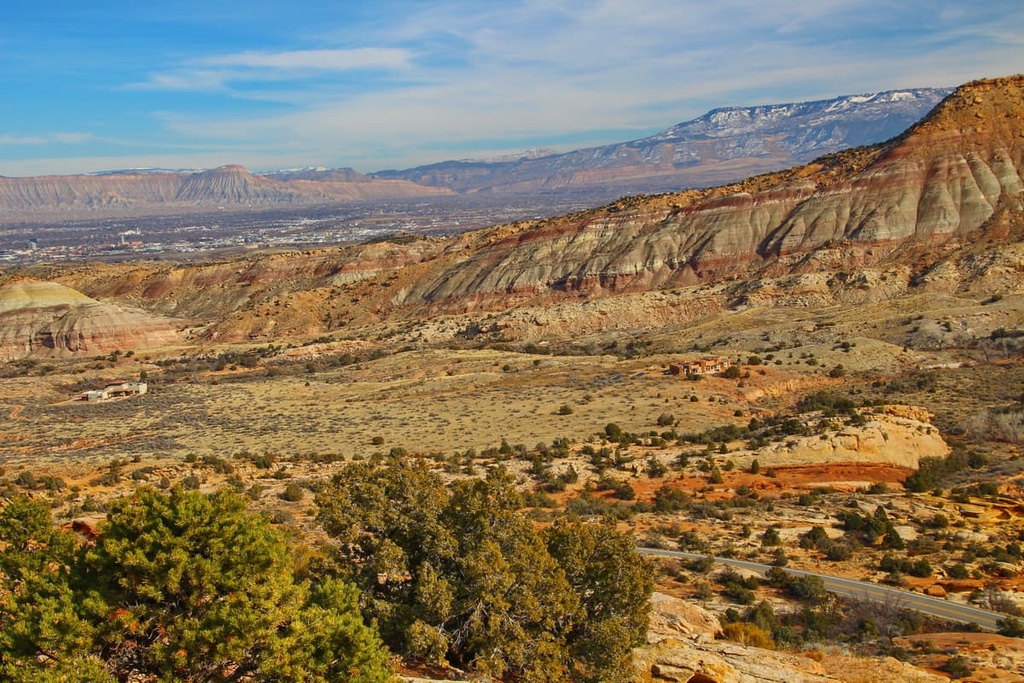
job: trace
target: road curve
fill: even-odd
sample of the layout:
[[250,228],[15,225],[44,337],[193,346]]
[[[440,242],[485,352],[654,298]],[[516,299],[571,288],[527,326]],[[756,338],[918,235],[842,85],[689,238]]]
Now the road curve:
[[[909,591],[802,570],[783,568],[789,574],[795,576],[811,576],[820,578],[829,592],[846,597],[889,603],[917,611],[927,615],[964,623],[975,623],[983,628],[994,631],[998,630],[998,621],[1005,618],[1005,614],[959,604]],[[762,576],[770,569],[770,565],[729,558],[712,557],[716,563],[748,570]],[[707,555],[643,547],[637,547],[639,553],[655,556],[683,559],[704,559]]]

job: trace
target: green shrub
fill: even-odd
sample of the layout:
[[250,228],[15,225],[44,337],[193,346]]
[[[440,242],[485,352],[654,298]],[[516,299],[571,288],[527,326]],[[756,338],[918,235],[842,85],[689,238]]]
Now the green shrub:
[[303,489],[299,484],[293,482],[288,484],[279,497],[283,500],[291,502],[297,502],[302,500],[305,495]]
[[737,379],[741,377],[741,368],[737,365],[732,365],[720,374],[721,377],[728,379]]
[[1009,616],[997,621],[997,630],[999,634],[1009,637],[1018,638],[1024,638],[1024,623],[1017,617]]
[[778,528],[774,526],[770,526],[761,536],[761,542],[762,546],[771,547],[781,545],[781,538],[778,531]]
[[959,679],[966,678],[972,675],[973,671],[970,665],[970,661],[965,657],[961,655],[952,655],[942,667],[942,670],[949,674],[954,679]]

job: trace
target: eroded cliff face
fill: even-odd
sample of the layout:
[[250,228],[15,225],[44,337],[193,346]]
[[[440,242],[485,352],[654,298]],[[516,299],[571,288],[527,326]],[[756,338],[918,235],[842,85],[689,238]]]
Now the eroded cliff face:
[[182,337],[176,330],[176,322],[143,312],[97,301],[78,292],[55,283],[24,280],[0,286],[0,360],[5,361],[29,356],[56,357],[103,354],[117,350],[122,351],[167,346],[180,342]]
[[115,179],[98,176],[50,176],[31,178],[0,178],[0,204],[7,213],[21,213],[46,209],[56,210],[116,208],[140,204],[163,203],[172,201],[177,193],[179,185],[177,179],[167,174],[120,176]]
[[250,255],[197,264],[154,263],[41,266],[29,270],[33,277],[56,281],[101,300],[115,301],[126,306],[146,309],[159,315],[188,320],[199,328],[192,332],[196,340],[231,342],[327,332],[348,325],[373,324],[392,311],[396,277],[415,278],[420,271],[436,264],[446,242],[439,239],[418,239],[406,243],[380,242],[344,248],[272,254]]
[[[967,245],[1001,217],[1018,224],[1022,209],[1024,154],[1024,76],[968,84],[959,89],[921,123],[887,146],[839,153],[800,168],[759,177],[734,185],[708,191],[626,199],[599,210],[519,227],[457,259],[452,266],[403,293],[402,301],[420,300],[437,304],[467,299],[502,299],[515,303],[544,291],[621,292],[822,269],[806,256],[824,249],[845,249],[844,261],[864,267],[880,263],[901,249]],[[1006,229],[1006,237],[1020,238],[1019,231]]]
[[817,194],[788,215],[764,248],[764,253],[773,254],[810,250],[834,241],[881,245],[884,251],[911,239],[934,244],[965,237],[982,227],[1004,202],[1018,208],[1024,183],[1021,176],[1024,158],[1024,79],[1020,77],[974,83],[958,89],[927,119],[913,128],[866,170]]

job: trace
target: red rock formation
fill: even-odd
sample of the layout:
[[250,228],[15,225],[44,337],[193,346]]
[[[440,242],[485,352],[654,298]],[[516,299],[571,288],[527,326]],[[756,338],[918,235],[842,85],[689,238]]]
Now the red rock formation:
[[78,355],[91,355],[169,345],[181,340],[174,321],[160,318],[147,313],[97,301],[69,288],[52,282],[20,281],[0,287],[0,361],[29,356],[56,357]]

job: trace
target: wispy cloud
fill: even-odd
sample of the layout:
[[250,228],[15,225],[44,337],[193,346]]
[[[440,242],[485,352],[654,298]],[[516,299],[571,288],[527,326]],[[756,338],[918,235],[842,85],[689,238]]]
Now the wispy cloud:
[[130,88],[166,90],[192,90],[203,91],[224,89],[237,82],[284,81],[307,78],[330,72],[348,72],[364,70],[402,71],[410,68],[414,55],[410,50],[399,48],[367,48],[350,49],[314,49],[279,51],[250,51],[193,58],[171,68],[151,73],[145,82],[131,84]]
[[[368,37],[382,45],[407,44],[419,46],[418,58],[402,61],[406,80],[333,96],[330,87],[287,93],[296,110],[225,118],[174,113],[163,119],[171,132],[194,139],[242,144],[247,140],[279,144],[282,150],[307,149],[320,155],[310,163],[350,163],[374,159],[383,166],[437,159],[438,149],[448,148],[452,157],[506,149],[511,145],[551,144],[560,137],[590,132],[590,145],[609,141],[608,134],[645,134],[701,113],[710,107],[805,99],[898,87],[954,84],[983,74],[990,53],[976,53],[976,45],[949,37],[963,29],[960,17],[928,30],[930,39],[954,44],[938,47],[882,31],[886,21],[925,12],[919,2],[907,8],[878,0],[696,3],[668,0],[530,1],[483,5],[438,3]],[[289,60],[253,53],[202,61],[203,66],[265,65]],[[304,65],[316,51],[288,58]],[[936,61],[928,50],[947,57]]]
[[145,82],[132,83],[125,86],[128,90],[204,91],[215,91],[224,89],[227,83],[232,77],[231,72],[225,71],[194,68],[151,74]]
[[59,132],[42,135],[22,135],[0,134],[0,145],[44,145],[56,143],[67,144],[81,144],[92,140],[96,137],[90,133]]
[[213,56],[197,60],[201,64],[216,66],[223,66],[288,70],[336,70],[343,71],[361,69],[407,69],[413,56],[409,50],[397,48],[360,48],[347,50],[337,49],[299,50],[271,52],[250,51],[227,55]]

